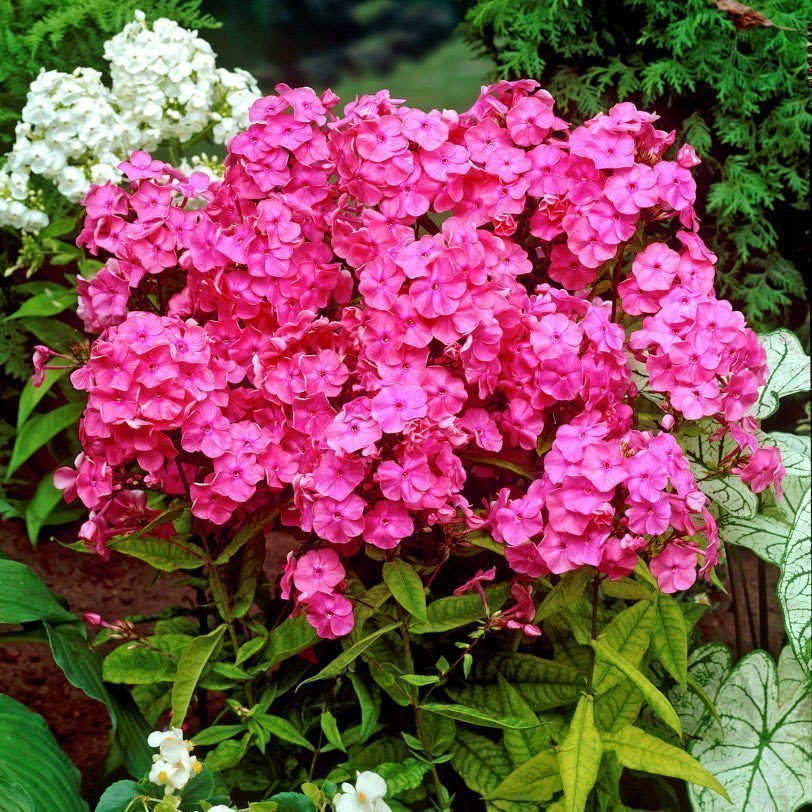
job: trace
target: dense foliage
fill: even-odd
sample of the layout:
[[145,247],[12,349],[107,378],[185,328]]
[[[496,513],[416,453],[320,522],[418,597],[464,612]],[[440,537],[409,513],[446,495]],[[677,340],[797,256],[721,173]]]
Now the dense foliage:
[[786,324],[787,314],[796,328],[803,323],[805,288],[800,271],[806,255],[806,207],[809,190],[808,151],[811,118],[805,83],[805,29],[812,12],[809,1],[765,0],[754,11],[741,4],[692,0],[626,0],[620,3],[566,0],[542,3],[527,0],[478,0],[467,12],[469,38],[495,60],[500,77],[537,77],[552,92],[566,115],[586,118],[620,100],[631,100],[662,115],[667,128],[676,128],[704,158],[697,178],[708,189],[704,231],[709,246],[719,257],[719,292],[737,302],[751,321],[757,324]]

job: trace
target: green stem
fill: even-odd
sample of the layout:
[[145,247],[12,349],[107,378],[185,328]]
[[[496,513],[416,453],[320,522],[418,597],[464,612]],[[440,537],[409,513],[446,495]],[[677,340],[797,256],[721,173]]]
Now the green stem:
[[[591,639],[595,640],[597,636],[597,624],[598,602],[600,579],[597,573],[593,579],[592,611],[591,618]],[[592,695],[596,656],[594,647],[590,646],[589,656],[590,655],[589,671],[587,687],[587,692]]]

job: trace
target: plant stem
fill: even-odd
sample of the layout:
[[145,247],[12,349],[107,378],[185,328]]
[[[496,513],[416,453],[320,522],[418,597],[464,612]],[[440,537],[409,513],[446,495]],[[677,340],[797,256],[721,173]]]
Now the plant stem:
[[735,558],[742,584],[749,630],[750,632],[751,646],[752,650],[758,647],[753,610],[750,594],[750,588],[746,573],[744,569],[741,553],[738,548],[735,548]]
[[[417,732],[425,754],[429,760],[433,759],[429,738],[419,704],[419,693],[417,687],[410,684],[409,688],[410,700],[415,716]],[[400,609],[399,612],[401,623],[400,629],[404,652],[404,661],[407,673],[414,673],[414,663],[411,651],[407,624]],[[439,803],[443,804],[444,790],[436,765],[432,764],[431,770],[435,793]]]
[[[596,574],[593,579],[592,609],[591,618],[591,639],[595,641],[597,634],[597,625],[598,603],[600,580],[599,576]],[[590,647],[590,659],[587,692],[592,695],[596,655],[594,647]]]
[[736,579],[734,575],[734,568],[730,551],[728,548],[728,581],[730,589],[732,609],[734,617],[734,621],[736,652],[736,659],[741,659],[743,646],[742,641],[742,627],[739,609],[739,601],[736,588]]

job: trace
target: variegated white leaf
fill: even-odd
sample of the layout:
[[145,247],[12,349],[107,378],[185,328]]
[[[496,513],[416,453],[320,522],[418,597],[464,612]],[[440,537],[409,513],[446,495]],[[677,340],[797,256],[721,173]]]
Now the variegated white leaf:
[[730,796],[731,804],[710,790],[693,785],[688,788],[693,807],[700,812],[792,812],[812,800],[812,779],[808,754],[809,743],[812,736],[812,698],[807,683],[797,683],[797,673],[786,674],[794,688],[787,699],[782,683],[789,661],[782,657],[779,670],[767,652],[755,651],[743,658],[718,690],[715,702],[722,723],[721,728],[709,716],[689,746],[690,753],[723,783]]
[[760,389],[759,398],[753,412],[755,416],[762,419],[771,415],[777,411],[780,398],[791,394],[810,390],[810,357],[805,354],[799,340],[795,333],[782,329],[759,337],[767,353],[768,378],[764,386]]

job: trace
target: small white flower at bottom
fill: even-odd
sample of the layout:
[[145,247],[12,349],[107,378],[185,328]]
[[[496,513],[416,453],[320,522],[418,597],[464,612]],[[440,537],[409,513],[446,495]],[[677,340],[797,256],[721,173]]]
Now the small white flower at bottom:
[[371,771],[357,772],[355,787],[349,783],[342,784],[342,792],[335,795],[333,802],[336,812],[391,812],[390,808],[383,799],[387,791],[387,786],[385,781],[382,777]]

